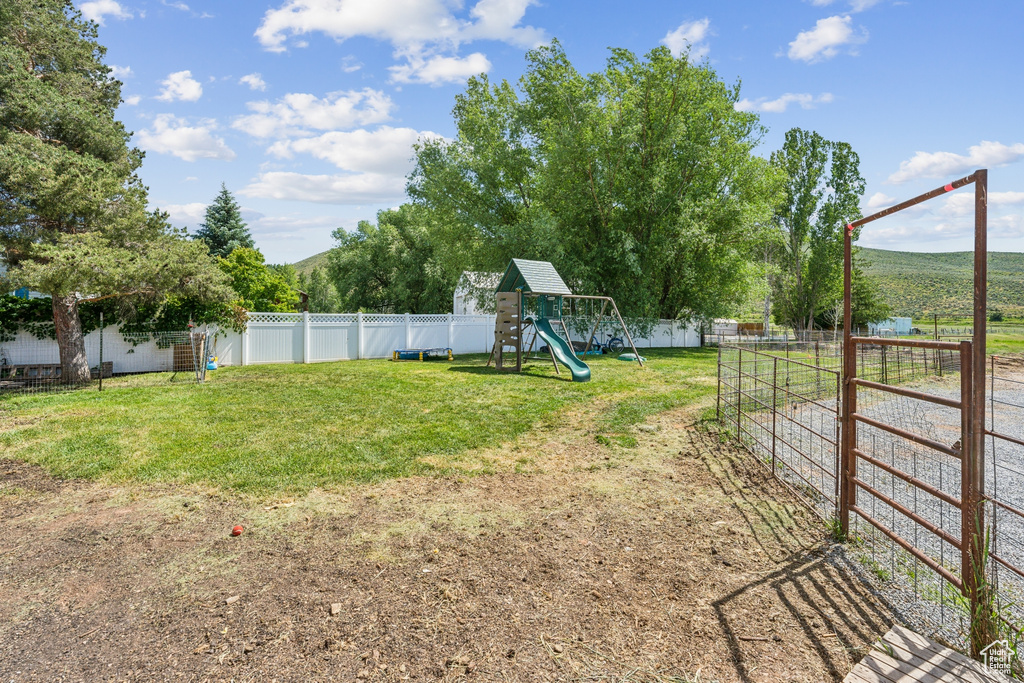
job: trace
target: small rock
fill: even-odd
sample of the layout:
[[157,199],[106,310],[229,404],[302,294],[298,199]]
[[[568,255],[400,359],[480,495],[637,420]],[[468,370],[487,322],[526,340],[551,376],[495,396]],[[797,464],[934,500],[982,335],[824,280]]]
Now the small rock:
[[552,647],[553,652],[557,653],[555,654],[559,654],[564,651],[564,647],[560,644],[554,644]]
[[399,671],[402,673],[405,673],[407,669],[405,664],[401,664],[399,667]]
[[336,616],[341,613],[342,609],[342,603],[332,603],[330,606],[330,616]]
[[234,603],[240,600],[240,596],[239,595],[235,595],[229,597],[224,601],[226,605],[229,605]]
[[357,672],[356,677],[358,679],[366,679],[370,677],[370,672],[366,669],[362,669]]
[[242,650],[246,653],[252,652],[254,650],[254,646],[250,644],[245,644]]
[[782,642],[782,637],[777,634],[776,634],[772,636],[772,640],[775,642]]

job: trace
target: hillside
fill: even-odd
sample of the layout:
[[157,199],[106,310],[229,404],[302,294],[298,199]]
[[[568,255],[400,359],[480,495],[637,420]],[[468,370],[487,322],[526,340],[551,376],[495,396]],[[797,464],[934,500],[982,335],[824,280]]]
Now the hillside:
[[[891,251],[862,248],[858,251],[866,274],[877,282],[883,295],[893,308],[895,315],[918,317],[926,315],[953,316],[971,315],[972,309],[973,271],[973,252],[924,253]],[[990,252],[989,257],[989,310],[999,310],[1008,316],[1024,316],[1024,253],[1006,252]]]
[[304,273],[308,275],[317,267],[322,267],[326,268],[328,251],[324,251],[292,264],[297,273]]

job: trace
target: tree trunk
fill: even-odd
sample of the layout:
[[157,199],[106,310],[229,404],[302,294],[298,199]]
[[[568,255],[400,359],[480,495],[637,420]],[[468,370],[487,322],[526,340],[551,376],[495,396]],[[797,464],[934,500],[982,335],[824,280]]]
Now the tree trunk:
[[89,381],[90,374],[78,306],[78,299],[74,293],[60,297],[56,296],[52,298],[54,321],[61,365],[61,379],[64,384],[81,384]]

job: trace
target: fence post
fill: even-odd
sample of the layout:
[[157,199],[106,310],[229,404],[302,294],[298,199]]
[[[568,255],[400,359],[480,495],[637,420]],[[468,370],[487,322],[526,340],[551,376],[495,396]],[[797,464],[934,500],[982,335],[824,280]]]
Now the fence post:
[[364,359],[364,327],[363,314],[360,310],[357,314],[357,359]]
[[303,363],[311,363],[311,346],[310,323],[308,309],[302,312],[303,317],[302,321],[303,325]]
[[102,392],[103,384],[103,339],[104,317],[103,311],[100,311],[99,316],[99,386],[98,390]]
[[736,426],[737,431],[736,436],[737,440],[742,442],[741,435],[742,393],[743,374],[742,371],[742,347],[738,351],[737,389],[737,403]]
[[843,391],[840,469],[839,523],[842,536],[849,537],[850,531],[850,509],[856,506],[856,487],[853,481],[856,476],[857,459],[853,451],[857,447],[856,432],[856,424],[853,417],[856,411],[856,385],[853,381],[857,374],[857,347],[852,338],[852,226],[848,225],[844,233],[844,310],[842,387]]
[[405,339],[405,348],[412,348],[411,319],[410,313],[406,312],[404,315]]
[[448,348],[453,349],[454,347],[454,331],[453,327],[454,323],[454,314],[450,312],[447,316],[447,344]]
[[248,318],[245,322],[241,335],[241,347],[240,351],[241,359],[241,365],[246,367],[250,362],[250,334],[248,325],[249,323]]
[[772,401],[772,428],[771,439],[772,475],[776,476],[776,435],[777,413],[777,388],[778,390],[777,373],[778,357],[773,357],[773,373],[772,386],[773,390]]
[[717,350],[717,373],[716,380],[717,378],[716,393],[716,419],[721,423],[721,412],[720,408],[721,398],[721,364],[722,348],[719,343]]

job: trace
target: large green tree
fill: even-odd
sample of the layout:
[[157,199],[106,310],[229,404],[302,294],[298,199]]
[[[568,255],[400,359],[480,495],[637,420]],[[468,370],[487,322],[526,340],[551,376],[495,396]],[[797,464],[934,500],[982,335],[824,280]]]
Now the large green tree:
[[317,265],[309,274],[299,273],[298,278],[298,287],[306,292],[308,309],[311,313],[343,313],[341,300],[334,284],[330,279],[325,268]]
[[859,205],[866,184],[859,171],[859,157],[848,143],[828,141],[816,132],[794,128],[787,132],[782,149],[772,154],[771,161],[787,178],[784,199],[775,211],[775,222],[782,235],[774,255],[778,269],[771,278],[775,321],[800,331],[813,329],[815,320],[842,295],[844,233],[846,224],[861,217]]
[[502,270],[511,257],[550,259],[570,285],[579,293],[612,295],[627,315],[640,318],[712,317],[724,313],[744,295],[752,248],[766,240],[782,177],[768,162],[752,154],[763,132],[755,114],[735,110],[740,88],[726,86],[707,64],[697,64],[660,46],[641,58],[626,50],[613,49],[603,72],[579,74],[557,42],[527,53],[528,67],[517,89],[505,82],[493,86],[484,75],[471,79],[454,107],[456,138],[421,142],[407,190],[415,202],[436,212],[445,222],[466,227],[463,249],[473,255],[475,270]]
[[328,273],[346,309],[383,312],[436,313],[450,311],[453,293],[458,277],[466,266],[466,258],[473,246],[454,240],[447,226],[432,213],[416,205],[406,204],[396,209],[379,211],[376,224],[363,220],[352,234],[340,228],[333,233],[337,245],[328,254]]
[[222,182],[221,190],[210,205],[206,208],[204,221],[195,234],[196,238],[206,243],[212,256],[226,257],[238,248],[255,248],[254,242],[246,224],[242,221],[240,207],[231,193]]
[[283,274],[276,268],[265,265],[263,256],[258,250],[242,247],[234,249],[226,258],[218,259],[221,270],[229,276],[231,285],[238,297],[234,304],[247,311],[268,312],[284,312],[295,311],[300,297]]
[[115,297],[127,302],[157,300],[169,291],[202,299],[225,299],[230,295],[224,279],[204,250],[170,228],[163,213],[147,211],[147,191],[136,174],[144,155],[128,145],[130,134],[115,117],[121,85],[103,62],[105,50],[97,41],[97,24],[83,20],[70,0],[5,0],[0,3],[0,244],[12,281],[50,295],[64,381],[79,382],[90,377],[78,304]]

